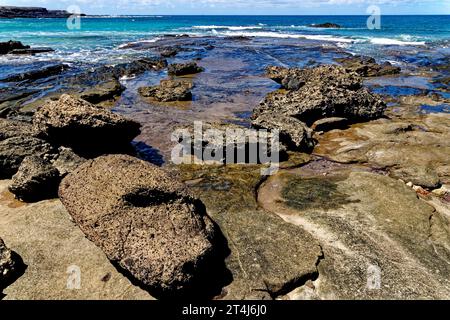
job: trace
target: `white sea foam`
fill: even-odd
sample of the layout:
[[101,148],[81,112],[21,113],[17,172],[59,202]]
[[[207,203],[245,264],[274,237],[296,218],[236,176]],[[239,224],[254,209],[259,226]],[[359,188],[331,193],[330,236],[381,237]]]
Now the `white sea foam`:
[[161,39],[158,37],[151,39],[141,40],[133,42],[126,43],[118,46],[118,49],[122,49],[126,48],[131,45],[136,45],[146,43],[154,43]]
[[203,26],[195,26],[191,27],[194,29],[209,30],[215,29],[214,30],[221,29],[232,30],[232,31],[247,30],[260,29],[264,28],[260,25],[258,26],[230,26],[210,25],[205,25]]
[[217,35],[232,36],[260,37],[272,38],[299,39],[317,40],[322,41],[327,41],[345,43],[351,43],[355,41],[349,38],[339,37],[335,37],[328,35],[314,35],[296,34],[280,33],[267,31],[253,32],[235,32],[231,31],[217,32]]
[[424,46],[427,44],[423,41],[406,41],[394,39],[386,38],[372,38],[368,41],[373,44],[382,45],[389,45],[408,46]]

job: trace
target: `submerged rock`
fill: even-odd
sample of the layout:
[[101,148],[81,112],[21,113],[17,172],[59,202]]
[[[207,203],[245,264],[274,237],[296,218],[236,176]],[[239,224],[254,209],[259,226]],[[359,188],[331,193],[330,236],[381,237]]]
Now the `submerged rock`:
[[149,97],[161,102],[182,101],[187,101],[192,100],[192,95],[191,90],[193,86],[191,82],[187,81],[173,80],[162,80],[158,86],[144,87],[139,88],[139,92],[141,96],[145,97]]
[[56,144],[73,148],[76,153],[89,155],[101,154],[105,152],[122,151],[128,148],[131,141],[135,137],[140,133],[140,124],[103,108],[92,104],[81,99],[77,99],[68,95],[62,95],[58,101],[49,101],[36,112],[33,117],[33,125],[36,132],[43,138]]
[[167,295],[175,295],[196,286],[214,263],[216,247],[213,242],[218,233],[201,202],[192,197],[186,190],[183,184],[175,180],[160,168],[133,157],[122,155],[110,155],[88,161],[64,179],[60,186],[59,197],[75,221],[88,238],[103,250],[109,259],[127,271],[142,284],[158,294]]
[[180,51],[181,49],[178,47],[164,47],[160,52],[161,57],[168,58],[176,56]]
[[176,63],[169,65],[168,70],[169,75],[173,75],[177,76],[193,74],[199,73],[204,71],[204,68],[200,67],[194,62],[190,62],[188,63]]
[[16,174],[12,178],[12,183],[9,187],[9,191],[15,195],[19,199],[28,202],[33,202],[56,197],[57,195],[57,191],[60,180],[59,171],[48,162],[37,156],[29,156],[23,160]]
[[24,267],[22,259],[14,252],[7,248],[3,240],[0,237],[0,292],[16,278],[22,272]]
[[347,70],[358,73],[361,77],[376,77],[395,74],[400,74],[401,68],[393,65],[389,62],[385,62],[381,64],[378,64],[375,59],[370,57],[364,56],[352,56],[350,57],[334,59],[343,65]]

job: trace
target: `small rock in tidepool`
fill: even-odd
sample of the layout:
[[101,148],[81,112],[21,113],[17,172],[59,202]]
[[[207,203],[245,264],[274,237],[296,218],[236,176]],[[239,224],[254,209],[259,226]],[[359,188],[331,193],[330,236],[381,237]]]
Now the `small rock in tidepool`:
[[181,49],[178,47],[164,47],[166,48],[162,48],[162,49],[160,52],[161,57],[167,58],[176,56],[179,52]]
[[343,65],[347,70],[358,73],[361,77],[376,77],[380,76],[396,74],[400,73],[401,69],[400,67],[394,66],[389,62],[387,61],[382,64],[378,64],[375,59],[370,57],[364,56],[352,56],[350,57],[334,59]]
[[80,94],[80,98],[89,102],[95,104],[106,101],[115,99],[115,98],[120,96],[126,89],[120,82],[120,81],[115,78],[101,83],[84,91]]
[[57,191],[60,180],[59,171],[48,162],[37,156],[31,156],[25,158],[22,162],[16,174],[12,178],[12,183],[8,189],[12,193],[19,199],[28,202],[33,202],[56,197],[57,195]]
[[130,143],[140,132],[140,124],[134,121],[83,100],[65,94],[57,101],[49,101],[43,106],[37,110],[33,117],[33,124],[34,128],[42,138],[60,145],[70,147],[78,154],[86,154],[90,156],[102,154],[108,152],[120,152],[125,150],[130,147]]
[[30,47],[31,46],[24,45],[19,41],[15,41],[9,40],[11,41],[4,42],[0,42],[0,54],[7,54],[14,50],[21,49],[29,49]]
[[58,150],[58,154],[52,162],[53,167],[54,167],[58,170],[61,177],[65,177],[68,174],[72,172],[79,166],[87,160],[74,153],[72,149],[64,147],[60,147]]
[[34,155],[43,157],[46,155],[54,153],[54,148],[47,142],[37,138],[26,136],[16,136],[0,141],[0,178],[9,178],[16,173],[20,165],[25,157]]
[[176,63],[169,65],[168,70],[169,75],[175,75],[177,76],[186,75],[199,73],[204,71],[204,68],[200,67],[194,62],[184,63]]
[[310,151],[315,146],[315,142],[312,136],[313,131],[304,123],[293,117],[278,115],[276,118],[268,114],[262,114],[252,121],[253,126],[258,129],[266,129],[270,131],[279,130],[280,140],[289,150]]
[[139,88],[139,92],[141,96],[145,97],[149,97],[161,102],[182,101],[187,101],[192,100],[192,95],[191,90],[193,86],[191,82],[187,81],[167,80],[162,80],[158,86],[144,87]]
[[62,181],[59,191],[60,199],[76,223],[89,239],[102,249],[110,260],[129,272],[133,277],[156,293],[168,296],[176,294],[193,287],[205,277],[216,258],[215,253],[217,249],[214,244],[218,231],[206,213],[202,203],[190,195],[183,184],[177,181],[160,168],[138,159],[124,155],[109,155],[87,161]]
[[7,248],[3,240],[0,237],[0,292],[11,283],[14,279],[22,273],[24,266],[22,259],[14,252]]

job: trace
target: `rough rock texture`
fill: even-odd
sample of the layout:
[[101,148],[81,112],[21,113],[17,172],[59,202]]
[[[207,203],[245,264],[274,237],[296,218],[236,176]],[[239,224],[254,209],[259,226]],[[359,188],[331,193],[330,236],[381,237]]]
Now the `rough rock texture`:
[[58,101],[49,101],[33,115],[33,123],[34,129],[38,132],[40,137],[58,144],[73,148],[77,153],[84,154],[100,154],[106,151],[118,151],[126,149],[132,139],[140,133],[140,124],[119,115],[115,114],[104,108],[93,105],[86,101],[74,98],[68,95],[62,95]]
[[28,202],[40,201],[44,199],[55,198],[57,195],[57,191],[60,180],[60,176],[59,171],[48,162],[37,156],[29,156],[23,160],[16,174],[12,178],[12,183],[9,187],[9,191],[15,195],[19,199]]
[[188,63],[176,63],[169,65],[168,70],[169,75],[174,75],[178,76],[199,73],[205,70],[203,68],[198,66],[195,62],[190,62]]
[[182,101],[187,101],[192,100],[192,95],[191,90],[193,86],[191,82],[187,81],[173,80],[162,80],[158,86],[147,87],[143,87],[139,88],[139,93],[144,97],[149,97],[161,102]]
[[367,89],[362,87],[362,79],[355,73],[346,71],[343,67],[329,65],[306,69],[285,69],[277,67],[268,67],[267,72],[269,77],[281,83],[286,90],[281,90],[270,93],[253,112],[252,123],[255,127],[271,129],[272,130],[277,128],[284,132],[282,141],[287,143],[290,148],[297,150],[311,145],[311,139],[305,132],[305,125],[310,126],[319,119],[336,117],[345,118],[350,122],[366,121],[382,117],[387,105],[377,96],[370,93]]
[[272,131],[279,130],[280,137],[280,141],[290,149],[295,150],[309,151],[315,146],[315,142],[312,136],[312,130],[304,123],[293,117],[281,115],[275,118],[268,114],[263,114],[257,117],[251,124],[256,128],[266,129]]
[[358,73],[361,77],[377,77],[387,75],[397,74],[400,73],[401,69],[400,67],[394,66],[389,62],[385,62],[381,64],[378,64],[375,59],[370,57],[364,56],[351,56],[353,57],[341,58],[336,59],[336,61],[342,64],[347,70]]
[[4,178],[8,178],[15,174],[24,158],[28,156],[34,155],[43,157],[54,152],[54,148],[48,143],[38,138],[23,136],[15,136],[10,138],[0,141],[0,177]]
[[23,262],[19,256],[14,252],[7,248],[1,237],[0,240],[0,295],[3,289],[13,281],[14,281],[16,277],[20,275],[24,266],[23,267]]
[[29,137],[34,135],[33,126],[29,123],[20,121],[5,119],[1,119],[0,117],[0,141],[7,139],[12,137],[21,136]]
[[86,238],[79,228],[72,222],[71,218],[59,200],[47,200],[31,204],[25,204],[16,200],[7,190],[9,180],[2,180],[0,184],[0,234],[8,246],[20,254],[27,266],[25,272],[13,283],[3,290],[4,300],[120,300],[134,300],[153,299],[147,292],[134,285],[112,265],[102,251]]
[[[310,298],[317,299],[448,299],[450,295],[450,249],[449,245],[450,233],[448,217],[418,198],[415,192],[403,183],[382,175],[366,172],[367,168],[350,167],[340,169],[332,166],[329,170],[318,170],[308,166],[297,170],[281,173],[271,177],[259,190],[259,202],[264,209],[275,213],[291,224],[296,225],[313,235],[322,246],[324,255],[318,267],[318,278],[309,284]],[[309,289],[304,286],[298,289]]]
[[160,52],[161,57],[168,58],[176,56],[180,51],[182,49],[178,47],[164,47],[166,48],[162,48],[162,49]]
[[61,182],[59,194],[61,200],[77,224],[90,240],[102,249],[110,260],[129,272],[134,278],[159,295],[175,295],[195,287],[205,276],[206,270],[214,265],[215,249],[213,242],[216,236],[216,229],[199,201],[191,197],[183,185],[172,178],[160,168],[135,158],[123,155],[102,156],[86,162]]
[[95,104],[109,100],[114,100],[115,98],[120,96],[122,92],[126,89],[116,78],[101,83],[89,89],[84,91],[79,95],[81,99],[85,100],[91,103]]
[[382,119],[368,123],[355,125],[344,131],[331,131],[317,138],[319,142],[313,153],[341,163],[366,163],[372,167],[387,170],[392,176],[414,184],[429,188],[437,187],[439,183],[446,184],[450,182],[450,167],[448,161],[450,157],[450,125],[446,114],[431,114],[427,115],[406,119],[396,119],[390,120]]

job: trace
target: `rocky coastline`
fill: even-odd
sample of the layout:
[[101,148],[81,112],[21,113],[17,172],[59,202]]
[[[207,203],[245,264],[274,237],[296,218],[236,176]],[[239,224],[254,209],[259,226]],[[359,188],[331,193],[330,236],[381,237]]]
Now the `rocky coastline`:
[[[39,7],[26,7],[4,6],[0,6],[0,18],[10,18],[8,19],[15,18],[68,18],[74,14],[68,12],[64,10],[49,10],[45,8]],[[85,16],[83,13],[81,16]]]
[[[339,48],[300,48],[306,52],[328,58],[324,61],[311,61],[309,65],[274,65],[258,55],[261,51],[248,49],[254,43],[249,39],[167,36],[154,43],[131,45],[136,52],[152,52],[151,57],[137,58],[129,62],[81,70],[67,64],[54,64],[4,77],[0,82],[20,85],[16,89],[0,88],[0,193],[0,288],[7,299],[165,299],[189,297],[212,299],[450,299],[450,121],[448,112],[420,112],[425,104],[435,108],[450,102],[440,86],[412,95],[385,94],[383,84],[421,75],[430,83],[448,77],[449,60],[411,70],[366,56],[353,56]],[[168,134],[177,129],[192,129],[192,122],[202,120],[206,129],[260,129],[280,132],[281,154],[278,173],[268,176],[261,175],[262,163],[232,164],[222,161],[200,165],[171,163],[169,157],[173,142]],[[61,271],[73,263],[80,268],[87,286],[75,291],[65,290]],[[383,282],[376,291],[367,287],[367,270],[382,270]],[[0,54],[13,54],[16,49],[31,49],[14,41],[0,46]],[[223,142],[208,138],[201,148],[215,148]],[[242,49],[256,55],[246,61]],[[41,87],[56,88],[42,94]],[[282,48],[290,51],[292,42]]]

